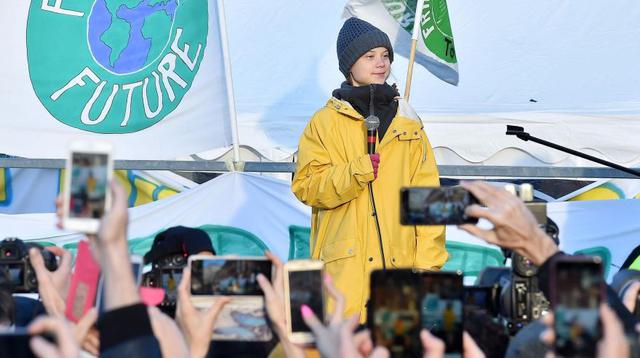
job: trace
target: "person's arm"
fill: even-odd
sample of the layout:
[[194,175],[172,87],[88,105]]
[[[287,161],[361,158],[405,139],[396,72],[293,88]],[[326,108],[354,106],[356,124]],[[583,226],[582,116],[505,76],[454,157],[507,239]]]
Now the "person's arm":
[[257,280],[264,294],[267,313],[273,326],[273,330],[280,342],[287,358],[304,358],[305,354],[302,348],[295,345],[289,341],[287,334],[285,318],[284,285],[284,270],[283,263],[273,254],[266,252],[265,254],[271,261],[275,269],[273,277],[273,282],[269,282],[264,275],[258,273]]
[[221,310],[230,299],[227,297],[222,298],[220,297],[215,298],[211,307],[205,311],[198,310],[191,302],[191,268],[188,266],[183,269],[182,277],[178,289],[178,294],[176,314],[176,321],[184,336],[190,352],[190,356],[194,358],[206,357],[208,353],[215,322]]
[[64,298],[66,298],[71,275],[72,257],[70,252],[61,248],[55,247],[45,248],[59,258],[59,266],[55,271],[51,272],[45,266],[43,256],[40,250],[36,248],[31,248],[28,253],[31,264],[35,272],[38,283],[38,292],[43,305],[49,315],[62,317],[64,315],[65,305]]
[[503,248],[510,249],[527,258],[536,266],[540,266],[558,251],[558,247],[553,241],[539,226],[534,216],[519,198],[501,188],[495,187],[485,182],[476,181],[472,182],[461,182],[462,186],[471,192],[485,207],[478,205],[471,205],[466,210],[466,214],[472,217],[484,218],[493,224],[493,228],[486,230],[472,224],[461,225],[460,228],[479,238]]
[[325,118],[320,114],[316,114],[305,129],[300,140],[296,172],[292,184],[292,191],[300,201],[310,206],[326,209],[331,209],[350,201],[359,196],[370,181],[374,180],[374,171],[370,156],[366,153],[352,161],[340,164],[332,163],[330,155],[332,138],[315,124],[319,121],[328,121],[330,118]]
[[[445,226],[415,226],[416,246],[416,252],[414,268],[421,270],[430,270],[442,268],[448,257],[445,247]],[[437,168],[433,151],[425,133],[421,130],[421,138],[419,145],[412,149],[411,160],[416,166],[411,179],[411,186],[427,186],[436,187],[440,186],[439,174]]]
[[129,258],[127,237],[128,216],[126,194],[123,188],[113,182],[111,187],[113,202],[110,212],[103,218],[98,236],[90,240],[94,254],[101,267],[104,281],[105,303],[105,310],[108,311],[140,303],[140,299],[134,278],[131,272],[131,263]]

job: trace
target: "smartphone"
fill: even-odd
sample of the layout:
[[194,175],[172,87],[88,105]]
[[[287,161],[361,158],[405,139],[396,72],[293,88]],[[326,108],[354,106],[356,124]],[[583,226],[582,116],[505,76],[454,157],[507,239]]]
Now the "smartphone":
[[580,256],[569,256],[558,259],[551,268],[551,302],[554,312],[554,326],[556,337],[554,347],[556,355],[564,357],[569,356],[595,356],[598,341],[601,336],[601,328],[599,318],[599,307],[605,296],[605,285],[603,279],[603,269],[600,257]]
[[[142,256],[136,255],[131,255],[130,258],[133,276],[136,287],[140,287],[142,276],[142,272],[144,267],[143,260]],[[95,305],[98,309],[99,314],[104,313],[105,296],[104,287],[104,276],[100,276],[96,297],[96,305]]]
[[[0,332],[0,357],[15,358],[29,358],[36,357],[30,347],[30,341],[33,335],[28,333],[26,328],[22,327],[16,327],[14,331],[4,331]],[[46,334],[39,336],[44,338],[51,343],[55,343],[53,336]]]
[[309,306],[316,315],[323,321],[325,310],[325,303],[323,285],[323,274],[324,262],[317,260],[292,260],[287,262],[284,267],[285,309],[287,328],[289,339],[292,343],[304,345],[310,345],[315,341],[313,333],[303,320],[300,310],[303,304]]
[[270,281],[272,272],[272,263],[265,257],[215,256],[194,255],[189,257],[189,262],[191,269],[191,292],[193,305],[200,309],[207,309],[212,305],[215,298],[221,296],[231,297],[231,301],[225,305],[219,315],[212,333],[212,340],[219,341],[271,341],[273,334],[267,322],[263,293],[257,281],[257,275],[262,274]]
[[112,178],[113,166],[111,155],[112,147],[109,143],[94,141],[90,142],[75,142],[71,144],[69,156],[66,166],[64,192],[63,219],[63,225],[65,229],[93,234],[97,233],[102,218],[109,207],[110,195],[109,184]]
[[74,271],[71,278],[71,282],[66,301],[65,317],[74,322],[78,322],[90,308],[94,306],[97,289],[100,273],[100,266],[94,259],[89,248],[88,242],[83,240],[78,243],[77,253]]
[[406,225],[459,225],[469,223],[474,224],[478,222],[477,218],[467,216],[464,209],[473,204],[477,204],[478,200],[468,191],[461,187],[408,187],[401,189],[400,196],[401,224]]
[[462,274],[458,272],[444,272],[428,272],[420,273],[419,293],[421,320],[421,328],[426,329],[432,334],[444,341],[445,344],[447,357],[461,357],[463,350],[462,342],[464,318],[463,309],[464,295],[463,278]]
[[421,328],[420,289],[420,276],[409,269],[390,269],[386,270],[373,270],[370,279],[370,299],[367,311],[367,323],[371,332],[374,346],[383,346],[387,348],[393,357],[415,357],[422,356],[422,347],[419,336]]

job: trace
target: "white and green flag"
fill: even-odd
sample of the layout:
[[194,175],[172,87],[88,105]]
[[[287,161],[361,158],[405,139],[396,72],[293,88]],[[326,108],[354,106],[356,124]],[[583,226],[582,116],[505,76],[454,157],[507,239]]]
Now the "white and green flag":
[[107,140],[114,143],[116,157],[122,159],[169,159],[231,144],[228,101],[215,0],[22,0],[4,2],[0,16],[0,30],[4,35],[6,52],[0,59],[0,153],[29,157],[59,158],[66,157],[67,143],[76,138]]
[[[455,49],[446,0],[425,0],[421,18],[420,29],[415,58],[415,62],[425,67],[437,77],[450,84],[457,85],[459,76]],[[393,44],[395,52],[409,58],[411,43],[411,35],[414,25],[416,6],[417,0],[349,0],[344,10],[343,17],[357,17],[371,23],[389,35],[390,39]]]

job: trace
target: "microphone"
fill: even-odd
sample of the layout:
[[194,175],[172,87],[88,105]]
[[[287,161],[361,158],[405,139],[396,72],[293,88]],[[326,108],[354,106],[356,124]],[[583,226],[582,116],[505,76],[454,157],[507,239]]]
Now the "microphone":
[[380,124],[380,121],[378,117],[374,115],[369,115],[365,120],[365,125],[367,129],[367,146],[368,154],[375,154],[376,139],[377,135],[377,130]]

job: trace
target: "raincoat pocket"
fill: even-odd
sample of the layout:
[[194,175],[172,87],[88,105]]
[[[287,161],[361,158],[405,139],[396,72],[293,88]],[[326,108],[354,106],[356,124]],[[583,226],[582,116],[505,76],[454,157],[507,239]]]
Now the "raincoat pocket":
[[327,264],[334,261],[355,256],[356,252],[356,239],[345,239],[337,241],[324,245],[321,249],[320,255],[320,259]]

